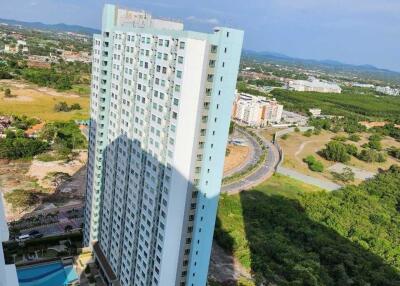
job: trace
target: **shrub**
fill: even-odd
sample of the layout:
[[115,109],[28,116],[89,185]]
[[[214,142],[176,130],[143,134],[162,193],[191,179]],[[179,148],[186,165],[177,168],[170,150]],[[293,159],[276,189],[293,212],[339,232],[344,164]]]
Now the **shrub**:
[[336,141],[332,141],[327,144],[325,149],[321,150],[321,155],[325,158],[330,161],[340,162],[344,163],[349,161],[350,159],[350,155],[348,154],[346,145],[340,142]]
[[350,136],[349,134],[348,140],[355,142],[359,142],[361,139],[361,137],[357,134],[351,134]]
[[344,136],[340,136],[338,135],[334,137],[331,139],[337,141],[342,142],[346,142],[347,140],[348,139]]
[[66,112],[70,111],[70,109],[66,102],[60,102],[55,104],[54,109],[57,112]]
[[8,88],[7,87],[4,91],[4,97],[9,98],[14,97],[16,96],[12,94],[10,89]]
[[300,132],[300,129],[297,127],[295,127],[294,131],[296,132]]
[[315,157],[310,155],[303,159],[304,162],[307,163],[308,166],[311,171],[318,172],[323,172],[324,168],[323,164],[319,161],[315,159]]
[[350,181],[353,182],[355,178],[355,175],[351,168],[347,167],[345,167],[341,173],[335,172],[331,172],[332,175],[335,180],[341,181],[345,183],[350,182]]
[[358,152],[358,150],[357,146],[356,146],[353,144],[346,144],[345,147],[346,145],[346,149],[348,154],[353,156],[357,156]]
[[393,157],[397,159],[400,159],[400,148],[392,147],[388,149],[388,154]]
[[280,139],[285,140],[289,138],[289,134],[285,134],[280,137],[282,138]]
[[310,129],[306,131],[302,134],[307,137],[311,137],[313,133],[314,132]]
[[386,161],[386,157],[385,154],[382,153],[372,149],[363,149],[357,157],[361,160],[363,161],[372,163],[373,162],[384,162]]
[[81,104],[75,103],[70,106],[70,110],[81,110],[82,109],[80,105]]

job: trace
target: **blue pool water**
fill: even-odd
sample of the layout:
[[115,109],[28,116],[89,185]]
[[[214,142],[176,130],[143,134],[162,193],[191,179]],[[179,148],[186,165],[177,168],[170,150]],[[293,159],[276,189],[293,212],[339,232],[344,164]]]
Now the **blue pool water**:
[[52,263],[38,265],[20,269],[17,269],[17,274],[20,286],[62,286],[67,285],[72,282],[78,280],[78,277],[76,272],[72,266],[63,266],[61,262],[54,262]]

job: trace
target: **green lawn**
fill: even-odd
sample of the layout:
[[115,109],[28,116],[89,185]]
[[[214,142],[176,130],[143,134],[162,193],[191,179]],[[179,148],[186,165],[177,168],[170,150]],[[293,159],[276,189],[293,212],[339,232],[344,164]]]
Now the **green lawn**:
[[394,169],[389,172],[380,174],[374,179],[357,186],[351,186],[336,192],[328,193],[289,178],[277,175],[254,189],[234,196],[223,195],[220,200],[215,235],[217,242],[224,248],[232,253],[244,266],[255,274],[256,284],[295,285],[368,285],[400,285],[400,216],[395,197],[400,198],[400,169]]

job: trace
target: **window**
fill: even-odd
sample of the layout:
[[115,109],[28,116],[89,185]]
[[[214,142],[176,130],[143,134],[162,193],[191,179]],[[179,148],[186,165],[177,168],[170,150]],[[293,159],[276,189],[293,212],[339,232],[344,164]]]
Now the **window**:
[[176,92],[180,92],[181,88],[181,86],[177,84],[175,86],[175,90]]
[[183,62],[183,58],[184,57],[180,56],[178,58],[178,63],[182,64]]
[[179,69],[176,73],[177,78],[181,79],[182,77],[182,71],[179,71]]
[[180,42],[179,47],[180,49],[184,49],[185,47],[185,42]]

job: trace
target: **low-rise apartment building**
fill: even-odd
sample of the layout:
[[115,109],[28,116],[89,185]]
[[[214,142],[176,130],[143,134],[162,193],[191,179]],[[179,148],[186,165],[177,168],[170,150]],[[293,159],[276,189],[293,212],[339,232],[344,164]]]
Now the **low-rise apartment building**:
[[233,118],[238,121],[247,125],[254,127],[263,127],[273,123],[279,123],[281,120],[283,109],[283,105],[278,104],[278,103],[275,99],[269,100],[264,97],[249,95],[251,94],[239,93],[236,98],[233,109]]

